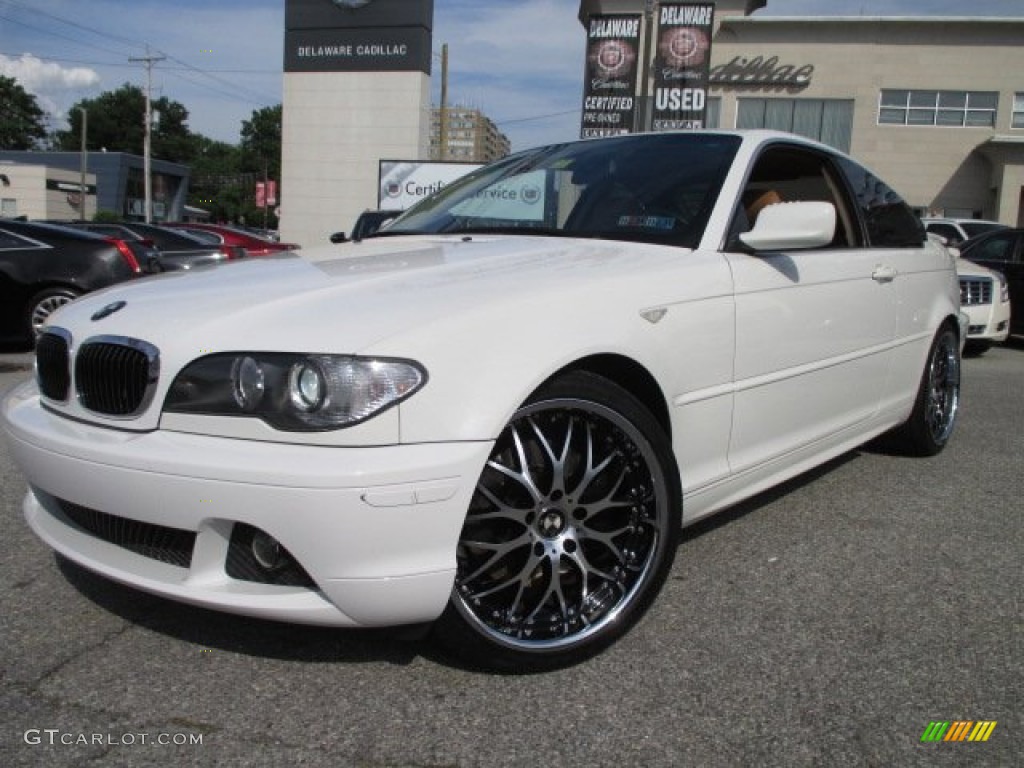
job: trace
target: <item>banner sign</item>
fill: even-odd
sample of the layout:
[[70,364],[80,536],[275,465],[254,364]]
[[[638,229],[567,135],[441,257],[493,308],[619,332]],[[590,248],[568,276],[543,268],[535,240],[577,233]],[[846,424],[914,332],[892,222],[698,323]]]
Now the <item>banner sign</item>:
[[430,162],[419,161],[379,160],[379,186],[378,209],[383,210],[405,210],[429,195],[438,191],[448,184],[482,166],[475,163]]
[[357,72],[418,71],[429,74],[431,69],[433,0],[286,0],[284,72]]
[[623,14],[619,15],[597,15],[589,17],[587,52],[581,131],[581,137],[586,138],[631,133],[634,128],[641,39],[641,14]]
[[671,4],[661,3],[657,10],[657,48],[654,67],[654,96],[652,130],[700,129],[705,125],[714,12],[714,4]]

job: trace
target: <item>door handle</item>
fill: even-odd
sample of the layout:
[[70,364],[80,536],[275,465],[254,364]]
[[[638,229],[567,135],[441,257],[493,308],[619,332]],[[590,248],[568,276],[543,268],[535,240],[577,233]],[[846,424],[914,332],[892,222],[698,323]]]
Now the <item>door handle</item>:
[[871,276],[874,281],[881,283],[885,283],[892,282],[898,274],[898,271],[892,267],[881,265],[877,265]]

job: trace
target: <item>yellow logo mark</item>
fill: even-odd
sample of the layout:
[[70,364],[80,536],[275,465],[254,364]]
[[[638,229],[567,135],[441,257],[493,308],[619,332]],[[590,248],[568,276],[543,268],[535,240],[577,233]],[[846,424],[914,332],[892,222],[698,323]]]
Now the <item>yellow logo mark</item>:
[[922,742],[961,742],[965,741],[976,742],[988,741],[998,721],[931,721],[920,738]]

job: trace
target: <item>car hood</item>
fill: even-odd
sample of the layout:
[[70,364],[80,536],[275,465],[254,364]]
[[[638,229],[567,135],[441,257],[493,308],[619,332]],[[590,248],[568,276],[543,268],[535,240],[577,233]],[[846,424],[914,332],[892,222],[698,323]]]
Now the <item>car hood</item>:
[[982,277],[997,278],[996,271],[980,265],[961,257],[956,260],[956,270],[959,277],[966,277],[973,278]]
[[[50,323],[69,329],[77,341],[96,335],[116,335],[144,339],[164,351],[186,346],[188,359],[207,351],[249,349],[359,353],[385,338],[451,314],[453,308],[469,312],[480,306],[547,295],[554,297],[600,285],[612,286],[635,272],[640,264],[679,259],[680,249],[619,244],[615,242],[538,237],[407,237],[378,239],[308,250],[303,253],[243,261],[183,272],[174,272],[97,292],[71,304],[53,316]],[[103,318],[93,319],[96,312],[122,300],[125,306]]]

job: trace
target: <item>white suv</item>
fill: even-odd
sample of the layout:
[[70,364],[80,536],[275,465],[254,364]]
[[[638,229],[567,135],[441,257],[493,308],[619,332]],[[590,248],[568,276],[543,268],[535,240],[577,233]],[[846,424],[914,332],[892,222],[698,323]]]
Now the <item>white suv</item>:
[[1011,312],[1008,283],[1002,274],[962,258],[957,258],[956,263],[961,295],[961,311],[969,316],[968,332],[965,350],[967,354],[982,354],[994,344],[1005,341],[1009,334]]
[[1007,226],[998,222],[978,219],[954,218],[923,218],[922,222],[927,232],[939,235],[946,239],[948,245],[956,246],[968,238],[997,229],[1007,228]]

